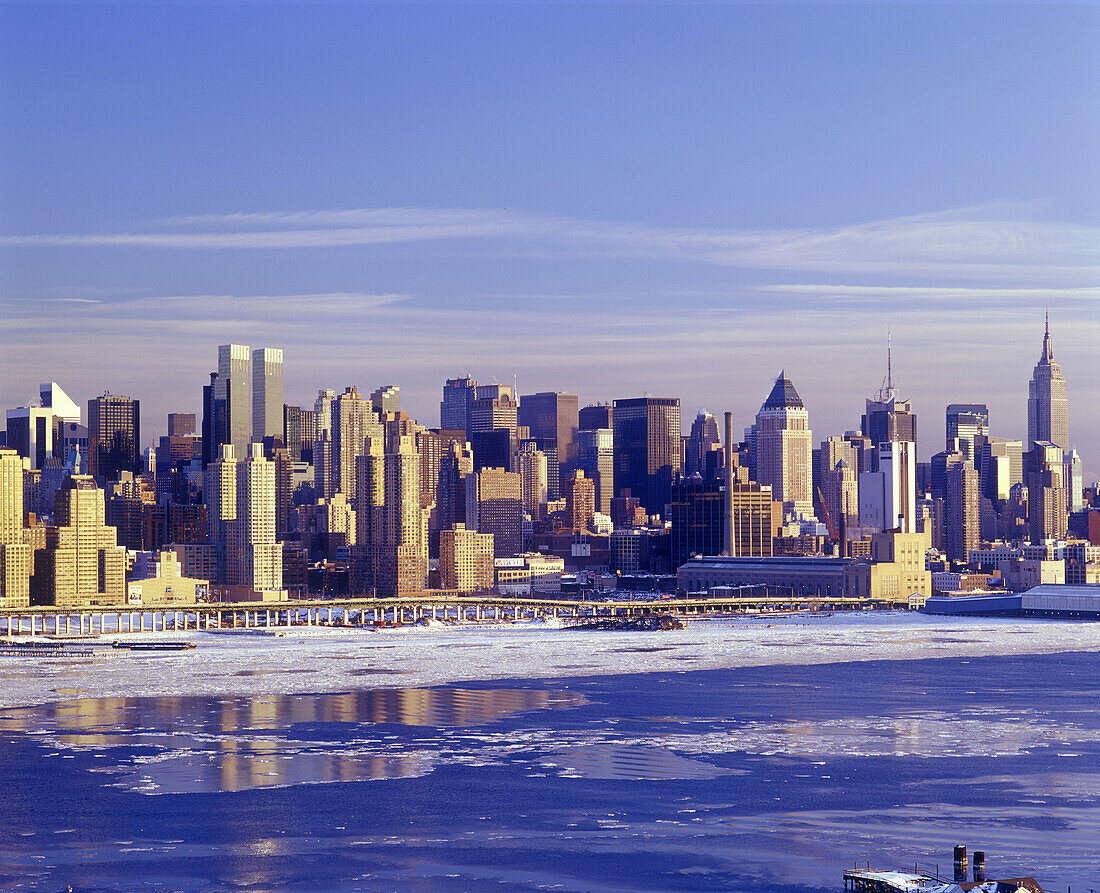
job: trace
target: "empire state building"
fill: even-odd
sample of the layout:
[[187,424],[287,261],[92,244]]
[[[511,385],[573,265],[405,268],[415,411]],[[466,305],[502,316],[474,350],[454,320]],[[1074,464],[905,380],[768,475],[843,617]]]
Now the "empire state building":
[[1048,441],[1061,448],[1064,454],[1069,451],[1068,423],[1068,405],[1066,393],[1066,383],[1059,364],[1053,361],[1048,316],[1043,342],[1042,356],[1035,367],[1029,386],[1028,411],[1028,436],[1029,444],[1036,441]]

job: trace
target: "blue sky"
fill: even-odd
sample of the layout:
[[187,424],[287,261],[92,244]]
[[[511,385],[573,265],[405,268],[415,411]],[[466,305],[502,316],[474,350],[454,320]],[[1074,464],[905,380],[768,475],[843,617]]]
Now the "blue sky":
[[887,326],[894,331],[896,377],[918,411],[922,458],[941,448],[945,403],[988,401],[995,434],[1023,437],[1026,427],[1026,384],[1040,348],[1043,309],[1050,306],[1055,350],[1070,385],[1071,435],[1093,476],[1100,470],[1100,173],[1100,8],[1090,5],[437,4],[433,5],[26,3],[0,7],[0,404],[22,404],[50,377],[80,400],[108,389],[142,398],[147,437],[163,432],[167,410],[195,411],[218,344],[230,341],[285,348],[287,400],[310,401],[317,387],[400,383],[405,407],[435,425],[442,379],[468,371],[483,380],[519,380],[520,390],[571,389],[588,402],[647,393],[680,396],[686,421],[702,405],[748,424],[779,370],[785,367],[808,405],[816,438],[857,427],[863,401],[882,381]]

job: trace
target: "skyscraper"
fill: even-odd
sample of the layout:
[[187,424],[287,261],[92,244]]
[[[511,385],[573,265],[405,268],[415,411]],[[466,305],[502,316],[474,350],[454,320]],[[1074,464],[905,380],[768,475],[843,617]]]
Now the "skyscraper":
[[140,411],[139,401],[127,397],[107,394],[88,401],[89,452],[88,459],[89,473],[104,483],[118,480],[121,472],[126,471],[138,473],[142,470],[139,461]]
[[1035,367],[1029,386],[1028,411],[1028,450],[1033,442],[1046,441],[1052,443],[1065,453],[1069,451],[1068,420],[1068,405],[1065,382],[1059,364],[1053,360],[1048,315],[1046,324],[1041,357]]
[[379,417],[383,417],[389,413],[397,414],[400,410],[400,387],[396,385],[384,385],[377,388],[371,395],[372,408]]
[[106,524],[104,494],[90,475],[72,475],[62,485],[55,502],[55,526],[46,530],[46,548],[37,550],[34,557],[35,569],[31,585],[32,597],[36,603],[70,607],[123,604],[125,600],[125,548],[117,545],[115,528]]
[[471,404],[468,427],[468,433],[489,431],[499,429],[507,429],[513,438],[516,434],[518,409],[511,386],[497,384],[476,386],[475,400]]
[[980,527],[979,508],[978,475],[972,463],[968,461],[958,461],[946,469],[945,486],[943,535],[945,542],[947,556],[951,561],[968,562],[970,551],[978,548]]
[[439,426],[443,429],[460,429],[469,433],[471,411],[476,394],[477,382],[468,376],[454,379],[447,380],[443,388],[443,398],[440,405],[441,421]]
[[22,457],[13,450],[0,448],[0,608],[18,608],[29,606],[32,548],[23,541],[24,514],[23,507],[24,474]]
[[808,412],[789,378],[782,371],[756,417],[756,457],[757,481],[762,485],[771,487],[773,498],[783,503],[784,511],[812,513],[812,434],[808,422]]
[[1067,528],[1067,510],[1068,498],[1065,476],[1064,456],[1060,447],[1050,441],[1033,441],[1031,450],[1026,457],[1027,473],[1026,477],[1030,534],[1032,543],[1040,543],[1046,540],[1058,540],[1065,536]]
[[285,598],[282,582],[282,547],[276,536],[276,479],[275,464],[264,457],[262,444],[251,444],[246,460],[238,460],[231,444],[222,445],[220,457],[206,467],[204,488],[208,522],[208,540],[213,548],[216,568],[215,580],[236,596],[264,600]]
[[879,443],[890,441],[903,441],[916,443],[916,418],[912,411],[911,401],[900,399],[899,390],[893,386],[891,347],[888,342],[888,363],[887,374],[877,394],[866,401],[866,409],[861,421],[862,433],[871,440],[872,447],[877,447]]
[[726,495],[724,486],[715,481],[706,481],[694,474],[678,481],[672,488],[670,546],[672,567],[677,568],[693,556],[722,554],[725,548],[726,530]]
[[533,444],[529,443],[515,454],[513,465],[515,472],[520,475],[523,511],[534,520],[541,520],[543,516],[543,508],[548,498],[548,478],[547,459],[544,453],[534,448]]
[[322,433],[327,432],[332,440],[332,418],[333,406],[336,396],[333,389],[319,389],[314,406],[314,440],[321,439]]
[[987,407],[983,404],[949,404],[946,409],[945,423],[946,431],[946,449],[950,451],[956,450],[963,453],[975,466],[979,467],[983,443],[988,435],[989,417]]
[[578,413],[579,430],[613,429],[613,407],[609,404],[601,403],[587,406],[580,409]]
[[708,455],[717,453],[721,448],[721,443],[716,418],[710,413],[702,409],[692,422],[686,450],[684,473],[689,476],[698,474],[705,479],[714,478],[717,470],[713,456],[710,457],[710,465],[708,469]]
[[428,556],[427,511],[421,508],[420,489],[421,460],[412,434],[376,434],[368,437],[362,454],[357,458],[356,543],[353,549],[355,572],[354,587],[362,592],[372,587],[378,597],[395,597],[423,590],[426,582]]
[[218,347],[218,373],[213,382],[213,398],[218,404],[214,414],[216,419],[220,414],[225,424],[219,424],[221,439],[217,442],[233,444],[237,456],[246,456],[251,440],[252,407],[251,396],[251,351],[246,345],[227,344]]
[[364,444],[367,437],[382,435],[382,427],[370,401],[361,397],[356,387],[350,386],[334,401],[332,418],[333,440],[333,474],[337,490],[344,493],[350,502],[354,502],[356,497],[356,457],[364,453]]
[[570,526],[575,530],[587,531],[591,530],[595,508],[595,486],[593,481],[585,476],[583,471],[578,470],[572,473],[566,485],[567,516],[570,520]]
[[266,437],[281,437],[283,433],[283,353],[282,349],[260,348],[252,351],[252,394],[251,441],[260,442]]
[[649,515],[663,514],[671,500],[671,488],[677,474],[682,472],[680,404],[678,398],[639,397],[615,400],[613,413],[614,433],[614,477],[615,495],[625,495],[623,490],[629,490],[629,496],[639,499]]
[[915,455],[915,444],[908,441],[886,441],[878,444],[875,464],[878,470],[860,474],[858,487],[859,491],[860,525],[881,531],[896,530],[902,533],[916,533],[917,513],[915,483],[916,472]]
[[493,544],[492,534],[466,530],[464,523],[458,523],[440,533],[440,580],[442,588],[468,592],[492,589],[494,581]]
[[494,534],[494,557],[512,557],[522,550],[522,533],[523,511],[520,475],[497,468],[487,468],[466,475],[466,527],[477,532]]
[[614,441],[612,428],[597,428],[578,431],[578,455],[575,465],[594,481],[596,488],[597,511],[610,515],[611,500],[614,494]]
[[579,426],[579,400],[577,395],[557,392],[541,392],[536,394],[524,395],[520,398],[517,417],[519,425],[528,427],[532,438],[539,440],[553,439],[556,446],[556,459],[548,469],[550,491],[561,494],[565,476],[577,457],[577,434]]

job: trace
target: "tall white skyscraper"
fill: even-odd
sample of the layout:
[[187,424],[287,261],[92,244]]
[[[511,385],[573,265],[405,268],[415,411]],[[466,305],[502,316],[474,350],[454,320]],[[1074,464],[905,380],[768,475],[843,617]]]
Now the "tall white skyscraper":
[[269,436],[283,437],[283,353],[281,349],[259,348],[252,351],[252,441],[258,442]]
[[915,445],[907,440],[879,443],[877,449],[878,471],[866,472],[859,476],[860,525],[882,531],[897,529],[903,533],[916,533],[917,515],[915,480],[916,474]]
[[784,511],[812,513],[812,433],[808,424],[808,412],[786,373],[782,371],[756,417],[756,456],[757,480],[761,485],[770,486],[774,498],[784,504]]

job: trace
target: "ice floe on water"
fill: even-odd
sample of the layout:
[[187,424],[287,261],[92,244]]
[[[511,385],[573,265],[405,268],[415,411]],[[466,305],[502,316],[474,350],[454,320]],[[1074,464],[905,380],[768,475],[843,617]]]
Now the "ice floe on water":
[[350,629],[292,630],[282,638],[199,633],[174,636],[196,641],[198,648],[171,656],[124,655],[110,660],[67,663],[56,659],[0,658],[0,706],[26,705],[77,698],[213,695],[241,696],[419,686],[492,679],[570,677],[770,665],[1046,653],[1100,649],[1100,624],[996,618],[946,618],[899,611],[742,618],[691,622],[685,630],[661,632],[577,631],[526,623],[367,631]]

